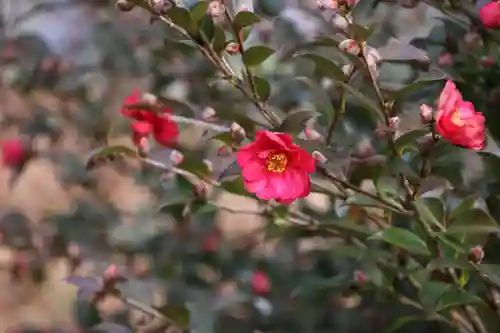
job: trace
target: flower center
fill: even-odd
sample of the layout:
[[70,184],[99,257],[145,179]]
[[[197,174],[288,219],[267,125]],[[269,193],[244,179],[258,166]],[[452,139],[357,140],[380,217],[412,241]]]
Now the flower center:
[[282,153],[278,153],[280,154],[274,154],[270,155],[267,159],[267,170],[271,172],[276,172],[281,173],[285,171],[288,163],[288,159],[286,155]]
[[458,126],[462,126],[465,125],[466,121],[462,120],[460,116],[460,110],[456,109],[451,118],[451,120],[454,124]]

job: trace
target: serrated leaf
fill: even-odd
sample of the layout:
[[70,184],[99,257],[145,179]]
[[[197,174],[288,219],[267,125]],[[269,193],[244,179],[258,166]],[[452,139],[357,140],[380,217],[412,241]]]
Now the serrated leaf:
[[408,230],[396,227],[391,227],[378,232],[369,238],[372,239],[382,240],[391,244],[404,249],[410,252],[422,255],[430,255],[430,252],[425,242],[415,234]]
[[299,54],[294,57],[308,59],[314,62],[317,71],[319,71],[323,74],[325,74],[330,77],[332,77],[336,80],[341,81],[346,81],[347,78],[343,71],[337,64],[330,60],[326,58],[319,55],[310,53],[304,54]]
[[273,55],[275,51],[267,46],[261,45],[257,45],[251,47],[246,50],[242,56],[242,59],[245,64],[250,67],[256,66],[262,63],[266,60],[272,55]]
[[376,119],[382,122],[384,121],[384,114],[382,109],[369,98],[350,85],[343,82],[337,82],[340,86],[344,87],[344,89],[354,96],[375,118]]
[[109,159],[112,159],[118,157],[136,157],[137,153],[135,150],[128,147],[122,146],[108,146],[106,147],[99,148],[90,153],[86,161],[85,165],[86,169],[92,168],[96,163],[103,162]]
[[243,11],[238,12],[234,19],[234,25],[237,31],[240,31],[242,28],[247,27],[259,22],[261,20],[259,16],[252,12],[243,10]]
[[278,130],[282,132],[291,133],[296,133],[301,131],[304,127],[306,122],[310,119],[318,115],[315,111],[304,109],[298,109],[300,110],[295,110],[288,113]]

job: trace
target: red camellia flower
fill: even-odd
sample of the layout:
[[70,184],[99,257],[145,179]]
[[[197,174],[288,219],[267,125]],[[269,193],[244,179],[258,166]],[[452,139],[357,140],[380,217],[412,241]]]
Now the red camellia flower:
[[245,188],[251,193],[255,193],[258,198],[266,200],[276,199],[280,204],[288,204],[292,202],[296,199],[306,197],[310,192],[310,180],[308,174],[315,172],[315,161],[309,153],[292,143],[291,135],[267,131],[257,131],[255,141],[241,148],[237,155],[237,162],[242,169],[242,175],[244,179]]
[[148,110],[136,108],[128,108],[127,105],[140,104],[142,101],[139,91],[136,89],[133,94],[126,97],[124,101],[124,105],[121,110],[121,114],[124,116],[134,120],[131,126],[133,133],[132,138],[135,145],[139,146],[141,139],[146,138],[151,134],[152,134],[155,140],[162,145],[169,146],[176,142],[179,133],[177,125],[170,117],[172,110],[167,107],[163,107],[160,113],[156,114]]
[[481,112],[476,112],[474,106],[471,102],[465,101],[453,82],[448,80],[439,98],[438,109],[436,115],[436,130],[443,138],[456,145],[475,150],[481,150],[485,144],[485,119]]
[[254,294],[261,295],[267,294],[270,292],[271,288],[271,282],[267,274],[261,271],[257,271],[253,273],[251,280],[252,289]]
[[25,154],[25,149],[24,145],[22,141],[18,139],[11,139],[5,141],[1,143],[1,147],[3,160],[3,164],[7,166],[14,166],[19,165],[23,161]]
[[500,1],[492,1],[485,5],[480,9],[480,18],[483,24],[486,28],[490,28],[495,29],[500,28]]

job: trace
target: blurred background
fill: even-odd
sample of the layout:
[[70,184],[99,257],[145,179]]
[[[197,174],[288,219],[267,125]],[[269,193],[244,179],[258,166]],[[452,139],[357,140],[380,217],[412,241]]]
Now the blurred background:
[[[226,115],[233,108],[247,109],[232,92],[208,88],[215,70],[192,48],[180,42],[161,24],[151,22],[145,12],[139,9],[124,13],[116,10],[113,0],[0,0],[0,127],[0,141],[22,140],[24,149],[37,153],[21,165],[0,167],[0,232],[3,244],[0,251],[0,333],[22,323],[42,327],[73,328],[98,323],[84,304],[75,304],[77,288],[63,281],[70,274],[101,274],[113,262],[129,279],[124,288],[126,294],[146,304],[190,304],[189,326],[200,332],[254,332],[256,327],[286,332],[375,332],[410,310],[397,304],[384,303],[387,307],[384,316],[377,312],[377,300],[369,295],[363,300],[337,289],[337,283],[330,278],[340,272],[354,273],[354,267],[349,260],[336,258],[331,249],[335,244],[319,238],[263,240],[263,228],[268,224],[258,213],[259,207],[253,199],[229,193],[219,193],[211,210],[197,216],[195,236],[186,240],[179,225],[172,222],[173,208],[164,216],[151,213],[159,201],[186,195],[185,184],[169,184],[169,175],[132,161],[114,160],[88,170],[85,164],[90,151],[107,144],[119,144],[133,148],[127,121],[120,116],[122,101],[136,89],[165,97],[177,115],[198,118],[208,107]],[[256,0],[239,2],[267,18],[254,27],[253,42],[266,42],[285,49],[310,40],[326,30],[317,14],[315,0]],[[425,38],[443,28],[442,13],[425,2],[380,3],[371,19],[387,23],[388,35],[374,42],[376,47]],[[116,320],[140,326],[144,320],[139,313],[130,313],[119,300],[111,297],[98,304],[99,317],[113,316]],[[267,271],[274,283],[272,297],[251,298],[244,286],[250,283],[253,271]],[[313,281],[320,276],[328,277],[319,288],[298,306],[287,299],[297,281]],[[290,64],[270,61],[260,73],[278,81],[298,69]],[[324,213],[331,209],[328,198],[313,193],[304,204],[309,210]],[[202,137],[204,132],[195,126],[182,126],[181,140],[188,146]],[[412,68],[388,68],[402,82],[412,81]],[[299,90],[275,97],[281,106],[295,105],[291,95],[301,96]],[[430,329],[443,332],[438,324],[428,323],[410,328],[404,332],[423,332]],[[408,125],[418,120],[418,103],[407,107]],[[436,49],[429,56],[436,61],[442,49]]]

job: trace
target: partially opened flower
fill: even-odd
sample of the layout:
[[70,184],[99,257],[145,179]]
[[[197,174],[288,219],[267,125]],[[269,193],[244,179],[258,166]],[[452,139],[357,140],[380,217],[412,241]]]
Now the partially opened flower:
[[133,131],[132,138],[135,145],[140,146],[141,140],[148,137],[150,134],[160,145],[169,146],[176,142],[179,133],[177,124],[170,118],[171,109],[167,107],[162,108],[159,113],[155,113],[149,110],[143,109],[139,107],[126,107],[129,105],[140,104],[142,100],[139,92],[136,88],[133,93],[125,98],[121,112],[122,115],[133,120],[134,121],[131,126]]
[[485,119],[482,113],[475,111],[474,105],[470,102],[463,100],[462,96],[452,81],[447,82],[439,98],[438,107],[436,115],[436,131],[445,139],[455,145],[475,150],[479,150],[485,147]]
[[274,199],[283,204],[288,204],[292,202],[296,199],[306,197],[310,192],[310,183],[309,174],[315,172],[315,161],[309,153],[293,143],[290,135],[283,133],[272,132],[267,131],[257,131],[255,141],[241,148],[237,155],[237,162],[243,170],[242,174],[244,181],[245,188],[251,193],[255,193],[257,197],[263,200],[270,200]]

